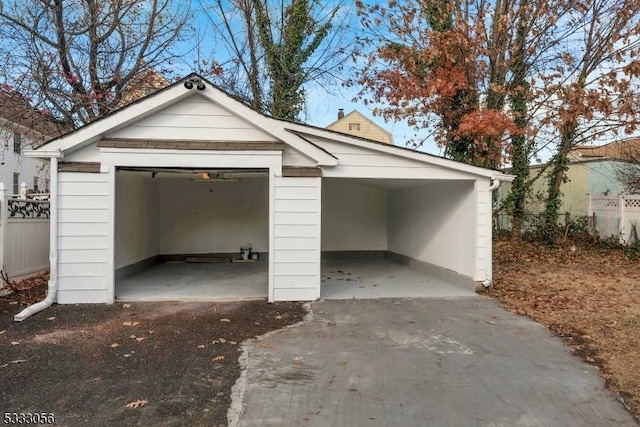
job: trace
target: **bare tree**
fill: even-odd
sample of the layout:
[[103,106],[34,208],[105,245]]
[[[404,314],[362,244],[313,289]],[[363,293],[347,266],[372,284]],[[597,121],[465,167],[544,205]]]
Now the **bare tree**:
[[175,2],[167,0],[15,0],[3,2],[0,11],[0,56],[2,60],[0,67],[0,77],[9,88],[25,96],[32,106],[74,127],[90,122],[111,112],[122,105],[123,89],[143,72],[154,68],[161,72],[169,72],[166,65],[180,56],[173,50],[188,34],[189,2]]
[[539,104],[546,110],[541,126],[553,128],[557,146],[555,154],[551,160],[545,214],[545,240],[554,242],[561,199],[560,187],[565,178],[569,152],[576,146],[608,134],[630,134],[638,128],[640,116],[640,103],[637,95],[640,72],[640,62],[637,57],[640,46],[640,2],[636,0],[590,0],[585,2],[575,2],[560,31],[566,36],[558,39],[554,67],[546,67],[538,77],[543,84],[539,95],[549,102]]
[[275,117],[296,120],[306,103],[305,89],[309,84],[329,79],[340,79],[339,72],[348,54],[349,42],[340,36],[344,29],[344,22],[339,15],[341,8],[340,3],[328,5],[314,0],[234,0],[230,1],[214,0],[204,9],[214,30],[214,38],[222,42],[217,61],[202,61],[206,68],[204,72],[223,88],[242,99],[258,111],[270,114]]

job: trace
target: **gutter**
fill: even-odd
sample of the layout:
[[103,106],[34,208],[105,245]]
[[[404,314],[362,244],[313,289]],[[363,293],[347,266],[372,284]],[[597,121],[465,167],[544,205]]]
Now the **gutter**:
[[500,180],[494,179],[492,179],[491,186],[490,184],[489,191],[493,191],[497,189],[498,188],[500,184]]
[[62,157],[58,151],[58,155],[50,158],[50,218],[50,253],[49,257],[50,267],[50,278],[48,284],[48,290],[46,298],[42,301],[27,307],[18,314],[14,316],[14,321],[21,322],[32,315],[49,307],[55,302],[58,288],[58,191],[58,158]]

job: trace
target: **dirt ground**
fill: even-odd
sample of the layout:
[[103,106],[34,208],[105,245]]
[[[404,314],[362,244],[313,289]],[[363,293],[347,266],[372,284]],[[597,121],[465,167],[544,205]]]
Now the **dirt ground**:
[[504,307],[519,314],[526,315],[550,328],[564,338],[574,352],[588,362],[600,366],[603,377],[611,388],[619,392],[625,404],[636,418],[640,418],[640,261],[627,258],[620,249],[598,248],[591,245],[566,245],[562,247],[552,248],[534,244],[523,244],[514,247],[510,242],[499,241],[494,244],[494,289],[491,293],[501,301]]
[[50,412],[55,415],[56,425],[73,426],[109,425],[116,426],[152,425],[157,426],[226,426],[231,388],[240,374],[238,361],[240,341],[301,321],[305,314],[303,306],[293,303],[268,304],[263,301],[236,303],[146,303],[103,305],[55,305],[21,323],[15,323],[11,318],[22,308],[19,299],[14,294],[0,298],[0,405],[2,412]]

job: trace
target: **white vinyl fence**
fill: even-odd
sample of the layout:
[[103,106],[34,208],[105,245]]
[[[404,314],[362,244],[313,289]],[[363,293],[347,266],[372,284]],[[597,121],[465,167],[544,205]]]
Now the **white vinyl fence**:
[[[30,275],[47,270],[49,266],[49,222],[50,206],[48,195],[42,194],[26,195],[26,185],[21,186],[21,195],[8,195],[2,183],[0,183],[0,268],[13,280],[19,280]],[[0,289],[5,284],[0,282]]]
[[594,220],[594,227],[600,238],[607,238],[614,237],[618,238],[620,244],[626,245],[639,243],[637,233],[640,233],[640,195],[625,195],[621,194],[616,196],[589,196],[589,211],[590,215]]

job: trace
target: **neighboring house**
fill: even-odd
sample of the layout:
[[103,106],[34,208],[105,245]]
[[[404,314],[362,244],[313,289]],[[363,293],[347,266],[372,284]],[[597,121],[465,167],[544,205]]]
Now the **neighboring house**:
[[20,184],[24,182],[29,190],[37,192],[47,192],[49,185],[48,161],[35,158],[25,158],[23,151],[35,148],[46,140],[62,133],[63,126],[30,106],[27,100],[14,92],[0,89],[0,180],[5,186],[9,194],[18,194]]
[[339,109],[338,115],[338,119],[334,122],[326,127],[327,129],[359,137],[373,140],[388,144],[393,145],[393,138],[392,134],[376,124],[370,119],[361,114],[359,111],[355,110],[345,115],[343,109]]
[[126,85],[122,88],[122,99],[118,105],[118,109],[123,107],[139,99],[149,95],[169,85],[169,81],[160,73],[153,69],[149,69],[139,73]]
[[[262,285],[268,301],[318,300],[322,287],[321,262],[322,254],[364,255],[382,253],[420,266],[445,279],[473,288],[492,277],[491,193],[498,181],[511,179],[499,172],[469,165],[416,151],[261,115],[197,75],[192,75],[79,129],[55,139],[26,155],[51,160],[51,194],[53,231],[50,286],[57,288],[58,303],[114,303],[121,281],[158,263],[162,257],[237,253],[249,241],[268,270]],[[234,282],[237,287],[258,279],[247,272],[247,281]],[[190,283],[186,283],[183,297],[189,297]],[[217,277],[213,271],[210,278],[215,283]],[[169,270],[177,264],[164,264]]]
[[[629,139],[598,146],[590,146],[582,145],[572,149],[568,156],[569,164],[566,173],[567,181],[561,185],[562,199],[561,213],[569,212],[573,216],[581,216],[588,215],[588,206],[589,194],[596,195],[617,195],[624,189],[617,176],[617,169],[632,160],[640,158],[640,139]],[[548,171],[545,171],[542,177],[536,181],[532,189],[533,195],[539,194],[540,201],[531,203],[531,211],[544,212],[544,195],[546,195],[548,183],[547,177]],[[531,176],[537,175],[543,166],[537,165],[530,168]]]

